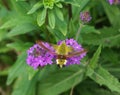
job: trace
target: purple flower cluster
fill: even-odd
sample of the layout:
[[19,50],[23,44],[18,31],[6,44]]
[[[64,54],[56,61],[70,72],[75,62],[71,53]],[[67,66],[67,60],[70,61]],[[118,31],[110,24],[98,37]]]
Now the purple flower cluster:
[[[37,44],[36,44],[30,48],[27,52],[27,56],[28,55],[26,60],[27,64],[34,68],[35,69],[39,67],[42,67],[46,65],[54,63],[53,62],[53,60],[57,60],[55,58],[56,55],[51,54],[49,51],[47,51],[39,45]],[[74,39],[66,39],[65,41],[66,45],[71,47],[75,50],[73,51],[80,51],[84,50],[81,45],[77,43]],[[66,65],[76,64],[80,64],[80,60],[86,55],[86,51],[85,53],[83,53],[79,55],[71,57],[66,59],[67,60],[67,64]],[[53,53],[55,51],[52,46],[51,46],[47,43],[43,43],[45,47],[49,48]],[[63,42],[61,41],[59,41],[58,44],[59,45]]]
[[[54,56],[54,55],[51,54],[45,50],[37,44],[34,45],[34,46],[30,48],[27,52],[27,56],[28,55],[26,60],[27,64],[34,68],[35,69],[37,69],[39,66],[42,67],[48,64],[52,64],[52,60]],[[43,43],[44,45],[50,49],[51,49],[51,51],[55,50],[47,43]]]
[[110,4],[110,5],[115,4],[120,4],[120,0],[108,0]]
[[91,17],[89,12],[81,12],[80,14],[80,18],[83,23],[86,23],[88,22],[93,18]]

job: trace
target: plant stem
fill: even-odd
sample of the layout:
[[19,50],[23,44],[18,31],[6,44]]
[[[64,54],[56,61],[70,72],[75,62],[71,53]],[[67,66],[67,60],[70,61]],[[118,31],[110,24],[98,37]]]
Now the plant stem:
[[72,87],[70,93],[70,95],[73,95],[73,91],[74,87]]
[[3,91],[3,90],[0,86],[0,92],[1,94],[0,95],[6,95],[5,91]]
[[76,42],[78,39],[80,34],[83,24],[80,24],[80,25],[76,34]]

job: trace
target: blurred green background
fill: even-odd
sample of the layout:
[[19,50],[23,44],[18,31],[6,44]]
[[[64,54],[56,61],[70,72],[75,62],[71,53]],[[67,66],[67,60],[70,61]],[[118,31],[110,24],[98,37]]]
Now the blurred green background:
[[[120,5],[110,5],[107,0],[0,0],[0,95],[120,95],[120,60]],[[82,61],[81,65],[74,65],[60,69],[56,65],[48,66],[35,70],[30,67],[26,64],[26,50],[30,48],[35,42],[35,41],[39,39],[48,42],[56,44],[58,40],[63,40],[67,38],[74,38],[78,30],[80,23],[80,12],[84,11],[89,11],[92,17],[92,19],[89,24],[85,24],[81,31],[79,36],[78,43],[82,44],[84,48],[88,49],[87,55]]]

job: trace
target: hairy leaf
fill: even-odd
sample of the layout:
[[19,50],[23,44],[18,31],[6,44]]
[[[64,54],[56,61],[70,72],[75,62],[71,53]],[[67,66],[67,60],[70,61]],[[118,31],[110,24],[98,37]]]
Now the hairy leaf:
[[30,23],[26,23],[19,25],[13,28],[7,35],[9,37],[10,37],[18,35],[27,33],[37,29],[38,28],[34,25]]
[[[65,91],[71,88],[72,87],[73,87],[79,83],[83,80],[85,68],[83,67],[78,67],[77,65],[75,66],[69,66],[67,69],[67,67],[63,69],[60,69],[56,71],[51,73],[43,79],[40,81],[39,88],[40,89],[39,92],[40,95],[55,95],[60,94],[60,93]],[[49,92],[51,93],[48,93]]]
[[120,83],[117,78],[116,78],[108,72],[108,71],[101,67],[98,68],[92,72],[95,72],[91,75],[89,77],[99,84],[102,85],[104,85],[108,87],[111,91],[115,91],[120,93],[120,89],[119,91],[120,87]]
[[28,78],[27,72],[24,72],[17,80],[15,84],[14,91],[13,90],[12,95],[35,95],[36,85],[35,86],[36,82],[36,78],[34,76],[30,81]]
[[29,10],[27,14],[32,14],[33,13],[42,6],[42,2],[41,1],[37,3],[32,7],[33,8]]
[[55,25],[55,17],[53,11],[49,11],[48,14],[48,18],[49,24],[52,29],[54,29]]
[[17,77],[25,72],[25,69],[27,65],[25,61],[27,60],[25,60],[26,56],[26,52],[25,52],[21,54],[18,58],[16,62],[11,68],[9,71],[7,82],[7,85],[11,84],[16,77],[17,79]]
[[58,8],[55,8],[55,11],[58,18],[63,21],[64,19],[62,11]]
[[37,22],[39,26],[42,26],[44,23],[45,22],[47,9],[43,9],[39,14],[38,12],[37,18]]

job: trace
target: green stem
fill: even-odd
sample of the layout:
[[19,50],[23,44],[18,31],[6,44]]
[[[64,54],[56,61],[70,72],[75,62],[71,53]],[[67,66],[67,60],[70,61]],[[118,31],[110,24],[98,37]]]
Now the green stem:
[[76,34],[76,39],[75,37],[76,41],[77,41],[79,37],[81,30],[83,26],[83,24],[80,24],[80,25]]
[[73,91],[74,87],[72,87],[70,93],[70,95],[73,95]]

